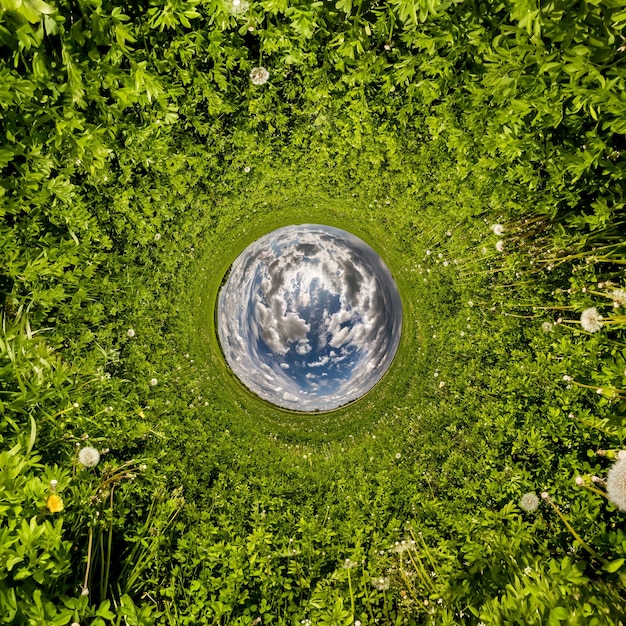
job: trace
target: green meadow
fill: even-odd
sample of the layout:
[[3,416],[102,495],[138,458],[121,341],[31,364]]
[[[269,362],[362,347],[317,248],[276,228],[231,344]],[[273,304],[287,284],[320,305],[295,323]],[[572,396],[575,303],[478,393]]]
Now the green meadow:
[[[261,625],[318,626],[413,625],[619,625],[626,614],[626,168],[626,7],[622,0],[389,0],[157,0],[114,3],[103,0],[0,0],[0,624],[38,626]],[[399,350],[387,375],[364,397],[333,412],[286,412],[248,392],[226,365],[217,340],[215,305],[224,278],[237,255],[256,239],[284,225],[316,222],[347,230],[370,244],[388,264],[402,296],[403,324]]]

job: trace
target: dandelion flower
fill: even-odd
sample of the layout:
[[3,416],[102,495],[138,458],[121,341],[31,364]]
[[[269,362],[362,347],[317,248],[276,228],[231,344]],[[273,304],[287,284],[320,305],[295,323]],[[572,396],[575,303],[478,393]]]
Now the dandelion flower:
[[498,252],[502,252],[504,248],[504,241],[502,240],[498,240],[495,245],[496,249]]
[[97,449],[88,446],[81,449],[79,453],[79,461],[84,467],[89,468],[95,467],[98,463],[100,459],[100,454]]
[[500,237],[504,232],[504,226],[500,224],[493,224],[491,227],[492,232]]
[[620,289],[613,290],[611,296],[614,301],[614,305],[617,307],[622,306],[622,307],[626,306],[626,289]]
[[152,386],[156,386],[158,384],[158,380],[156,378],[152,378],[150,381],[150,385]]
[[154,240],[157,241],[159,241],[161,239],[161,235],[160,233],[156,233],[154,236]]
[[400,454],[399,452],[395,454],[395,458],[398,459],[402,458],[401,457],[401,452]]
[[127,335],[129,338],[133,338],[135,336],[135,332],[134,329],[130,328],[127,331]]
[[607,476],[606,485],[608,499],[621,511],[626,512],[626,458],[620,457],[613,465],[609,471]]
[[519,507],[526,512],[530,512],[535,511],[538,507],[539,503],[539,499],[535,493],[530,492],[523,495],[519,502]]
[[252,69],[249,76],[251,81],[254,85],[261,85],[265,84],[268,80],[270,75],[268,70],[263,67],[257,67]]
[[594,306],[585,310],[581,315],[580,321],[583,329],[590,333],[594,333],[598,331],[603,327],[602,317]]
[[371,584],[379,591],[385,591],[389,589],[390,583],[388,578],[384,577],[378,577],[380,578],[375,578],[371,580]]
[[46,506],[51,513],[56,513],[62,511],[64,507],[62,499],[57,494],[52,494],[47,497]]
[[547,333],[553,331],[553,324],[550,322],[547,321],[543,323],[541,329],[542,327],[543,332]]
[[248,12],[249,8],[249,2],[246,0],[233,0],[229,3],[228,8],[229,12],[234,15],[240,15]]

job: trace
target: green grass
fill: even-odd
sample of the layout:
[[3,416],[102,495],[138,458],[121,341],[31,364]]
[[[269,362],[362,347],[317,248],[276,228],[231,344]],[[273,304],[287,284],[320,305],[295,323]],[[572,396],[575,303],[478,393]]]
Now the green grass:
[[[614,625],[625,613],[623,511],[606,499],[604,483],[624,444],[626,399],[625,308],[613,290],[626,289],[624,229],[624,12],[619,6],[443,3],[311,3],[253,2],[244,16],[234,17],[222,3],[88,4],[0,4],[0,116],[4,131],[0,150],[0,624],[118,625],[279,624],[549,624]],[[222,280],[236,256],[257,238],[283,225],[318,222],[351,231],[381,254],[397,282],[403,305],[402,341],[389,372],[365,397],[335,411],[307,414],[281,410],[249,393],[226,367],[215,329],[215,305]],[[583,330],[580,313],[596,306],[605,323],[597,333]],[[101,451],[101,462],[91,470],[78,463],[78,450],[88,445]],[[248,73],[259,64],[271,71],[267,85],[253,86]],[[519,507],[523,494],[546,492],[535,512]],[[489,228],[497,222],[505,228],[498,237]]]

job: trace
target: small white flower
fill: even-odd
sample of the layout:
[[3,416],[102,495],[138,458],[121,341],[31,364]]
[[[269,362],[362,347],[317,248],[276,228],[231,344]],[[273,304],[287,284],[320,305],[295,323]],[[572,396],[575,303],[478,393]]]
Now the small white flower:
[[56,479],[54,479],[50,481],[50,488],[54,490],[55,489],[56,489],[58,482]]
[[426,255],[431,255],[432,251],[431,253],[431,250],[426,250]]
[[402,458],[401,457],[401,452],[400,454],[399,452],[395,454],[395,458],[398,459]]
[[474,302],[471,300],[468,301],[468,306],[471,307],[475,306],[474,305]]
[[493,232],[495,234],[499,236],[501,236],[504,232],[504,226],[500,224],[493,224],[490,228]]
[[567,375],[563,375],[562,379],[566,382],[571,382],[573,380],[571,376]]
[[585,310],[581,315],[580,323],[583,329],[590,333],[594,333],[598,331],[603,327],[602,317],[594,306]]
[[73,405],[74,408],[79,408],[79,406],[80,406],[78,402],[74,402]]
[[244,173],[249,173],[251,170],[252,169],[248,166],[244,167]]
[[575,477],[575,483],[580,486],[584,484],[584,479],[582,478],[583,477],[579,475]]
[[100,454],[97,449],[87,446],[80,450],[78,459],[81,465],[85,467],[90,468],[95,467],[98,463],[100,459]]
[[553,331],[553,324],[550,322],[547,321],[543,323],[541,329],[542,327],[543,332],[547,333]]
[[539,504],[539,499],[535,493],[530,492],[523,495],[519,502],[519,507],[523,510],[529,512],[535,511]]
[[130,328],[127,331],[127,335],[130,339],[131,338],[135,336],[135,332],[134,329]]
[[502,240],[498,240],[495,245],[496,249],[498,252],[502,252],[504,248],[504,241]]
[[158,380],[156,378],[152,378],[150,381],[150,385],[152,386],[156,386],[158,384]]
[[439,387],[442,388],[447,384],[443,381],[440,381],[439,383]]
[[154,240],[157,241],[159,241],[161,239],[161,235],[160,233],[156,233],[154,236]]
[[249,76],[251,81],[254,85],[261,85],[265,84],[268,80],[270,75],[268,70],[263,67],[257,67],[252,69]]

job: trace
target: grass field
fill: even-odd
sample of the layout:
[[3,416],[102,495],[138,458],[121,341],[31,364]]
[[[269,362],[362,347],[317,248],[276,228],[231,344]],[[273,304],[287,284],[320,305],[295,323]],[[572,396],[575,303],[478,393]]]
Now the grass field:
[[[626,398],[626,241],[624,192],[626,12],[619,2],[575,3],[372,2],[196,1],[137,3],[0,1],[0,308],[0,625],[286,624],[290,625],[451,624],[619,625],[626,610],[625,462],[623,458]],[[387,375],[366,396],[336,411],[308,414],[281,410],[249,393],[226,367],[214,327],[217,294],[231,263],[249,243],[283,225],[323,223],[352,232],[379,252],[397,281],[403,304],[403,337]]]

